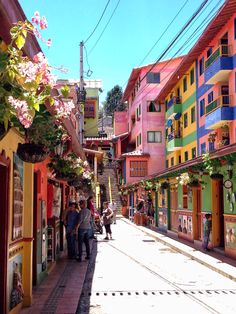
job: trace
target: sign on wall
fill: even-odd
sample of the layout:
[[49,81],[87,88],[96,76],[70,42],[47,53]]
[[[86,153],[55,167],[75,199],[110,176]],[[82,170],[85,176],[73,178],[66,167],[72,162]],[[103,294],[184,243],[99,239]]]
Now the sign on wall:
[[9,298],[9,308],[10,310],[14,308],[16,306],[23,301],[24,293],[24,291],[22,283],[22,255],[19,255],[14,257],[14,259],[9,262],[9,267],[8,284],[9,294],[8,292]]

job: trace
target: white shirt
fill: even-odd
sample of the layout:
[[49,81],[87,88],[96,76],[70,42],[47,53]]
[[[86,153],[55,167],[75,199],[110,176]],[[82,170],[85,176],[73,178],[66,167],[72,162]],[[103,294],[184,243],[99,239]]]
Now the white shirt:
[[117,207],[115,202],[113,203],[112,201],[109,205],[109,206],[113,211],[113,212],[117,210]]

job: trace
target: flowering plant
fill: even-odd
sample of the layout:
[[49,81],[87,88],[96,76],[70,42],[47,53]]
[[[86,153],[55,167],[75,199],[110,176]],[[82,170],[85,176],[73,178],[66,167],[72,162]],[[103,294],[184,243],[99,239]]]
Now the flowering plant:
[[193,186],[198,186],[200,183],[203,186],[205,186],[206,183],[202,180],[202,178],[192,174],[187,173],[183,173],[178,177],[176,177],[178,184],[183,185],[181,186],[186,185],[190,187]]
[[181,174],[179,175],[181,176],[176,177],[176,181],[177,180],[179,184],[183,186],[184,185],[188,185],[190,182],[190,177],[188,173],[183,173]]
[[[74,106],[72,101],[65,103],[58,97],[52,96],[51,92],[56,83],[55,78],[50,72],[51,68],[48,62],[41,51],[31,59],[24,55],[23,48],[25,44],[28,34],[35,35],[40,38],[38,28],[28,21],[24,22],[20,21],[10,29],[11,41],[7,47],[4,42],[0,42],[0,124],[3,124],[7,130],[9,124],[12,125],[15,117],[25,128],[29,128],[32,124],[36,113],[39,111],[42,104],[47,104],[52,106],[56,115],[61,118],[69,116]],[[32,20],[43,29],[47,27],[47,23],[44,17],[41,18],[37,12]],[[69,96],[66,88],[62,88],[63,97]],[[51,44],[50,39],[46,43]]]
[[93,172],[90,171],[88,162],[86,161],[81,160],[83,159],[77,157],[74,153],[72,153],[62,157],[60,156],[55,156],[52,158],[50,163],[48,164],[48,168],[52,171],[53,175],[54,175],[67,180],[73,180],[78,178],[82,180],[92,181],[93,177]]

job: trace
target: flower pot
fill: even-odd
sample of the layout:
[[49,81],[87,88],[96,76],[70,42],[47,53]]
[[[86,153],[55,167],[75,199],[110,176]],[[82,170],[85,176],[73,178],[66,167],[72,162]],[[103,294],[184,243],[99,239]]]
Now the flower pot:
[[214,180],[218,181],[223,180],[223,175],[218,173],[213,173],[215,174],[210,175],[210,177],[213,181]]
[[21,160],[22,160],[25,162],[32,163],[36,163],[41,162],[47,158],[48,154],[44,146],[32,143],[25,143],[23,144],[19,143],[18,146],[17,150],[17,154]]

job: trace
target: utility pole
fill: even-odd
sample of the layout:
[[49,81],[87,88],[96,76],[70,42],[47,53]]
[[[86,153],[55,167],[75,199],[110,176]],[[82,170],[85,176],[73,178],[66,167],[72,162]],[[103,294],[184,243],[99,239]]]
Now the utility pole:
[[84,109],[86,97],[86,92],[84,87],[83,70],[83,50],[84,44],[82,40],[80,43],[80,77],[79,88],[77,92],[78,94],[78,100],[80,117],[79,134],[79,139],[81,144],[83,144],[84,130]]

